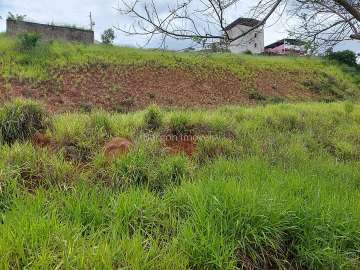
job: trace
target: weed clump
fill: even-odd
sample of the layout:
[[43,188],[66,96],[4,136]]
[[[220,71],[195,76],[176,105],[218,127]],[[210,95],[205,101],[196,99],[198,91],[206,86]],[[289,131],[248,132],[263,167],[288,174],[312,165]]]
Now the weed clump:
[[191,134],[192,130],[192,126],[190,125],[190,121],[188,117],[186,115],[182,114],[178,114],[171,117],[169,124],[169,128],[171,133],[174,135],[187,135]]
[[163,121],[161,112],[158,106],[154,105],[153,105],[149,107],[144,117],[144,125],[146,130],[153,131],[158,130],[162,125]]
[[112,166],[114,182],[115,187],[138,185],[149,182],[149,170],[152,168],[151,163],[151,158],[147,152],[143,149],[138,149],[116,160]]
[[95,111],[88,115],[82,115],[82,117],[74,116],[70,122],[62,120],[62,116],[54,125],[54,130],[53,132],[57,134],[57,138],[59,150],[63,152],[66,159],[80,163],[89,162],[97,151],[102,147],[107,140],[114,136],[113,128],[108,114],[102,111]]
[[249,94],[249,99],[252,100],[260,102],[263,102],[267,100],[267,97],[255,90],[252,90]]
[[21,187],[31,191],[39,187],[50,187],[52,186],[65,187],[72,182],[75,177],[75,172],[72,166],[63,159],[61,155],[54,155],[43,149],[36,149],[30,144],[21,144],[17,143],[12,146],[6,146],[1,149],[1,165],[6,168],[5,173],[9,178],[15,179],[20,186]]
[[145,187],[154,192],[161,192],[169,186],[175,185],[179,185],[184,177],[190,174],[191,165],[186,157],[181,155],[171,156],[166,155],[157,142],[152,142],[147,145],[139,145],[126,154],[118,157],[116,160],[110,161],[104,156],[100,154],[93,161],[93,168],[95,172],[94,182],[100,180],[116,190],[125,190],[135,186],[136,187]]
[[353,103],[349,102],[345,102],[344,105],[344,110],[346,114],[346,115],[350,115],[354,110],[355,108]]
[[37,33],[21,33],[23,34],[19,34],[17,38],[17,45],[20,51],[29,51],[35,48],[38,44],[41,38],[41,36]]
[[151,183],[152,188],[158,190],[162,190],[165,186],[174,185],[180,185],[183,179],[187,176],[189,176],[190,169],[190,165],[188,160],[185,156],[181,155],[177,155],[175,156],[168,156],[161,160],[158,165],[158,170],[156,171],[154,179],[156,180]]
[[279,112],[265,118],[265,125],[268,127],[285,132],[301,132],[305,130],[306,124],[303,118],[299,115],[292,113],[285,113]]
[[219,157],[230,158],[234,158],[238,156],[243,152],[232,140],[224,138],[220,138],[216,136],[208,136],[210,137],[205,137],[198,139],[197,143],[197,147],[195,155],[196,160],[200,163],[205,163],[205,162],[214,160]]
[[92,113],[89,120],[86,124],[85,127],[85,131],[84,136],[92,140],[92,144],[97,145],[103,144],[106,140],[113,136],[113,132],[112,128],[111,123],[108,116],[105,112],[99,111]]
[[39,104],[32,101],[22,100],[15,100],[15,101],[5,104],[3,108],[0,111],[0,133],[2,141],[8,144],[11,144],[18,140],[23,141],[29,139],[37,132],[44,130],[46,127],[46,120],[45,113]]

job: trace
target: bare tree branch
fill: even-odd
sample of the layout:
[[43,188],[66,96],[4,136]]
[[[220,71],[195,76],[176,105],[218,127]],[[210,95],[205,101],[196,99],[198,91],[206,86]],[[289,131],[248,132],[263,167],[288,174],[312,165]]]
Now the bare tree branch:
[[[242,0],[177,0],[166,6],[161,2],[156,4],[155,0],[120,0],[118,10],[122,15],[133,18],[132,24],[128,27],[117,27],[117,29],[129,35],[137,35],[146,36],[149,43],[155,36],[160,36],[163,46],[168,37],[180,40],[191,40],[204,45],[216,41],[227,45],[246,36],[257,29],[263,27],[272,16],[290,14],[298,23],[291,33],[295,36],[311,43],[313,47],[331,46],[344,40],[353,39],[360,39],[360,0],[255,0],[253,8],[253,18],[257,19],[260,23],[237,35],[229,35],[227,29],[228,23],[226,19],[228,11],[242,4]],[[280,14],[276,13],[279,9]]]
[[117,27],[118,30],[130,35],[143,35],[151,37],[158,35],[163,35],[177,39],[189,39],[195,41],[201,41],[204,43],[214,40],[221,40],[222,42],[229,43],[241,38],[256,29],[262,27],[278,7],[284,0],[276,0],[264,18],[262,18],[258,25],[235,37],[230,37],[226,30],[226,11],[236,4],[240,4],[241,0],[179,0],[170,6],[164,11],[151,0],[143,2],[139,0],[121,0],[121,4],[117,9],[121,14],[134,18],[133,24],[127,29],[123,27]]

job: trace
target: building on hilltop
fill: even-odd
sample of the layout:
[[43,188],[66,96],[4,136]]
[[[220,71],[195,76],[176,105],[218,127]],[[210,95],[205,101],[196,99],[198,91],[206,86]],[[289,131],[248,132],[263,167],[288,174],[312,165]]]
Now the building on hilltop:
[[305,55],[307,54],[307,50],[304,42],[300,40],[296,39],[284,39],[273,43],[265,47],[265,52],[270,54],[285,55]]
[[[264,30],[262,26],[251,31],[246,35],[230,43],[228,49],[233,53],[237,53],[250,52],[255,54],[259,54],[264,52]],[[249,18],[239,18],[227,26],[225,29],[226,32],[230,38],[235,38],[240,35],[244,33],[261,24],[261,22],[255,19]]]
[[16,36],[22,33],[38,33],[43,41],[48,41],[57,40],[69,42],[78,42],[90,44],[94,43],[94,31],[67,26],[60,26],[36,23],[19,20],[15,20],[8,18],[6,25],[6,31],[8,35],[12,36]]

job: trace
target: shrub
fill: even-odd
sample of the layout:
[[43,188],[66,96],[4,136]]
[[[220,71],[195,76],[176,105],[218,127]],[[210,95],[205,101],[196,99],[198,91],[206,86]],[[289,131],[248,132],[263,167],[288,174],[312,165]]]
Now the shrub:
[[335,52],[331,51],[327,51],[326,56],[328,59],[336,61],[342,64],[345,64],[351,66],[356,66],[357,64],[357,56],[354,52],[349,50],[344,50],[346,51],[341,51]]
[[101,36],[102,42],[104,44],[105,44],[109,45],[113,43],[115,39],[115,33],[113,29],[112,28],[108,28],[110,29],[105,30]]
[[5,104],[3,108],[0,111],[0,132],[2,140],[6,143],[11,144],[18,140],[22,141],[30,138],[37,132],[45,129],[46,125],[46,119],[45,114],[41,106],[37,103],[31,101],[23,100],[15,100],[15,101]]
[[28,51],[34,49],[37,45],[41,38],[41,37],[39,34],[35,33],[23,33],[18,35],[17,40],[18,48],[23,51]]
[[162,115],[160,109],[155,105],[153,105],[149,107],[144,117],[144,121],[145,129],[152,131],[154,131],[158,129],[162,126],[163,118],[162,120]]

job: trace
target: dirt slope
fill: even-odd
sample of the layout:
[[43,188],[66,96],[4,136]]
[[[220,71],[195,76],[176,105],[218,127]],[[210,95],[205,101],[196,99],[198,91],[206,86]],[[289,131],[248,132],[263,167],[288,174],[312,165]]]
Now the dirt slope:
[[95,108],[101,108],[111,111],[125,111],[141,109],[153,103],[163,106],[186,107],[204,107],[209,108],[229,104],[250,104],[260,101],[264,98],[272,98],[277,97],[282,99],[303,101],[314,97],[314,93],[298,82],[299,73],[280,74],[275,72],[265,71],[258,72],[250,78],[242,79],[228,71],[210,70],[206,72],[199,72],[182,69],[154,67],[95,66],[84,68],[75,68],[55,73],[52,80],[34,84],[27,81],[21,81],[14,79],[8,81],[0,80],[0,101],[5,101],[15,97],[33,98],[44,103],[48,110],[54,112],[88,110]]

